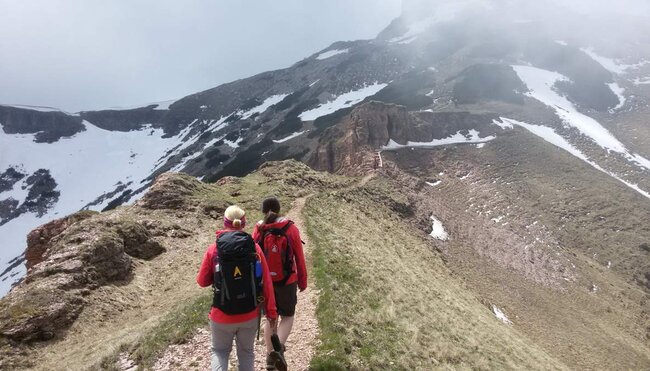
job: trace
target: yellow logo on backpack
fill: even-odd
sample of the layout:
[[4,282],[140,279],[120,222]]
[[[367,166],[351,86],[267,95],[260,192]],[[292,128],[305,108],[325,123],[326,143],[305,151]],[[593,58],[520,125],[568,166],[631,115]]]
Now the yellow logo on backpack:
[[238,266],[236,266],[234,270],[233,277],[242,276],[242,274]]

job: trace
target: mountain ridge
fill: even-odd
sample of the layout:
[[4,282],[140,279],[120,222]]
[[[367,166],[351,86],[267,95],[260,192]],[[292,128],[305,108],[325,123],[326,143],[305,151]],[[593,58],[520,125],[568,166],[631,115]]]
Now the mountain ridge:
[[[31,229],[56,216],[56,221],[33,231],[27,252],[28,276],[0,302],[0,339],[10,362],[36,368],[52,364],[63,353],[79,368],[91,366],[87,350],[93,348],[109,364],[123,352],[139,365],[152,364],[169,342],[187,340],[204,322],[204,301],[185,267],[193,267],[226,205],[239,202],[257,219],[259,199],[275,193],[284,204],[312,193],[303,213],[313,247],[320,304],[317,313],[322,332],[313,365],[354,369],[379,368],[393,358],[398,369],[445,367],[492,368],[515,367],[544,368],[648,368],[649,330],[650,153],[648,149],[650,89],[640,82],[650,74],[650,44],[630,30],[643,28],[633,21],[607,31],[602,38],[575,30],[598,19],[594,16],[571,25],[572,15],[559,8],[536,14],[526,7],[517,13],[513,1],[510,7],[488,9],[476,19],[477,8],[438,14],[421,13],[416,21],[398,18],[374,40],[335,43],[286,69],[271,71],[185,97],[156,112],[154,105],[132,110],[86,112],[70,118],[86,130],[50,143],[34,141],[47,122],[26,125],[24,135],[0,132],[0,146],[9,157],[0,156],[0,234],[15,246]],[[118,260],[121,274],[117,279],[101,269],[78,269],[87,254],[66,249],[101,247],[83,236],[105,224],[106,261]],[[120,324],[111,338],[124,346],[118,350],[80,341],[101,318]],[[179,313],[195,313],[178,325],[184,330],[153,346],[145,339]],[[25,273],[18,249],[1,259],[3,286]],[[41,280],[55,290],[36,297],[63,303],[58,307],[20,309]],[[22,353],[26,342],[54,353],[32,361]],[[34,115],[22,109],[0,107],[17,119],[14,128]],[[135,313],[143,307],[160,309],[160,314],[146,320]],[[557,14],[557,29],[550,30],[544,19]],[[388,252],[399,264],[390,267],[380,257]],[[98,214],[88,211],[60,220],[84,207],[104,211]],[[20,222],[24,232],[4,236]],[[169,274],[173,282],[146,282]],[[69,318],[54,310],[70,305]],[[58,134],[45,132],[39,138],[54,138]],[[46,325],[61,317],[55,330]]]

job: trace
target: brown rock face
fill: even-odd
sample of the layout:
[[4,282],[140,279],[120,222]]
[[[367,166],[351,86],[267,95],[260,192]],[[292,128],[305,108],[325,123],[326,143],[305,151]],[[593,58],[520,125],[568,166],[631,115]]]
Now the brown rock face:
[[66,217],[52,221],[37,228],[30,232],[27,237],[27,247],[25,253],[27,271],[31,270],[33,266],[43,261],[43,255],[47,250],[50,245],[50,241],[61,233],[72,224],[90,217],[97,213],[90,211],[82,211]]
[[374,160],[373,151],[388,143],[391,137],[403,137],[415,120],[410,116],[404,107],[375,102],[370,102],[359,107],[350,113],[341,124],[328,130],[322,137],[310,163],[316,169],[350,174],[355,173],[362,173],[373,168]]
[[319,144],[310,161],[310,165],[318,170],[356,175],[364,174],[375,167],[375,158],[374,153],[391,140],[404,145],[408,142],[425,142],[448,137],[459,132],[477,130],[482,137],[495,133],[497,127],[491,124],[493,117],[486,115],[476,115],[465,112],[425,112],[409,113],[405,107],[377,102],[370,102],[356,108],[338,125],[327,130],[321,138]]
[[153,240],[145,227],[133,221],[121,221],[109,220],[101,216],[93,217],[91,212],[60,219],[41,227],[30,234],[36,242],[32,241],[32,255],[42,261],[38,264],[32,263],[26,279],[0,301],[0,337],[4,337],[17,341],[30,341],[47,340],[56,336],[59,331],[71,325],[85,305],[83,297],[90,290],[106,284],[130,279],[133,258],[150,259],[163,252],[163,248],[157,241]]

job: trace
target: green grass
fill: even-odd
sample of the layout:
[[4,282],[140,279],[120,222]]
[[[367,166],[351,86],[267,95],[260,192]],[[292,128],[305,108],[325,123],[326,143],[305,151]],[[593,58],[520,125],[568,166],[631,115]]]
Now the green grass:
[[374,180],[362,189],[353,189],[343,192],[323,193],[310,198],[305,208],[307,232],[314,246],[314,273],[320,293],[317,315],[321,332],[321,343],[311,363],[314,370],[408,370],[461,368],[466,369],[561,369],[565,367],[510,327],[498,321],[488,309],[463,284],[453,277],[423,233],[400,221],[393,204],[374,201],[371,194],[385,188],[385,180]]
[[208,323],[207,314],[211,305],[212,295],[202,295],[188,303],[182,304],[177,308],[169,312],[160,322],[160,323],[144,334],[133,344],[125,344],[120,347],[117,352],[102,360],[101,365],[101,369],[112,370],[116,370],[116,362],[120,354],[124,352],[129,354],[129,358],[138,364],[138,369],[150,369],[154,364],[158,357],[169,345],[176,344],[182,344],[191,338],[195,333],[198,328],[203,327]]

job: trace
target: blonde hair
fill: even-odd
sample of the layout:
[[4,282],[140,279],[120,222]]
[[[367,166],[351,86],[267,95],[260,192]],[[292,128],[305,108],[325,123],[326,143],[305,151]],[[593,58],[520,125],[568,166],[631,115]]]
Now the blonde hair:
[[245,211],[237,205],[232,205],[227,208],[224,213],[225,219],[229,220],[234,228],[239,229],[243,227],[245,215]]

